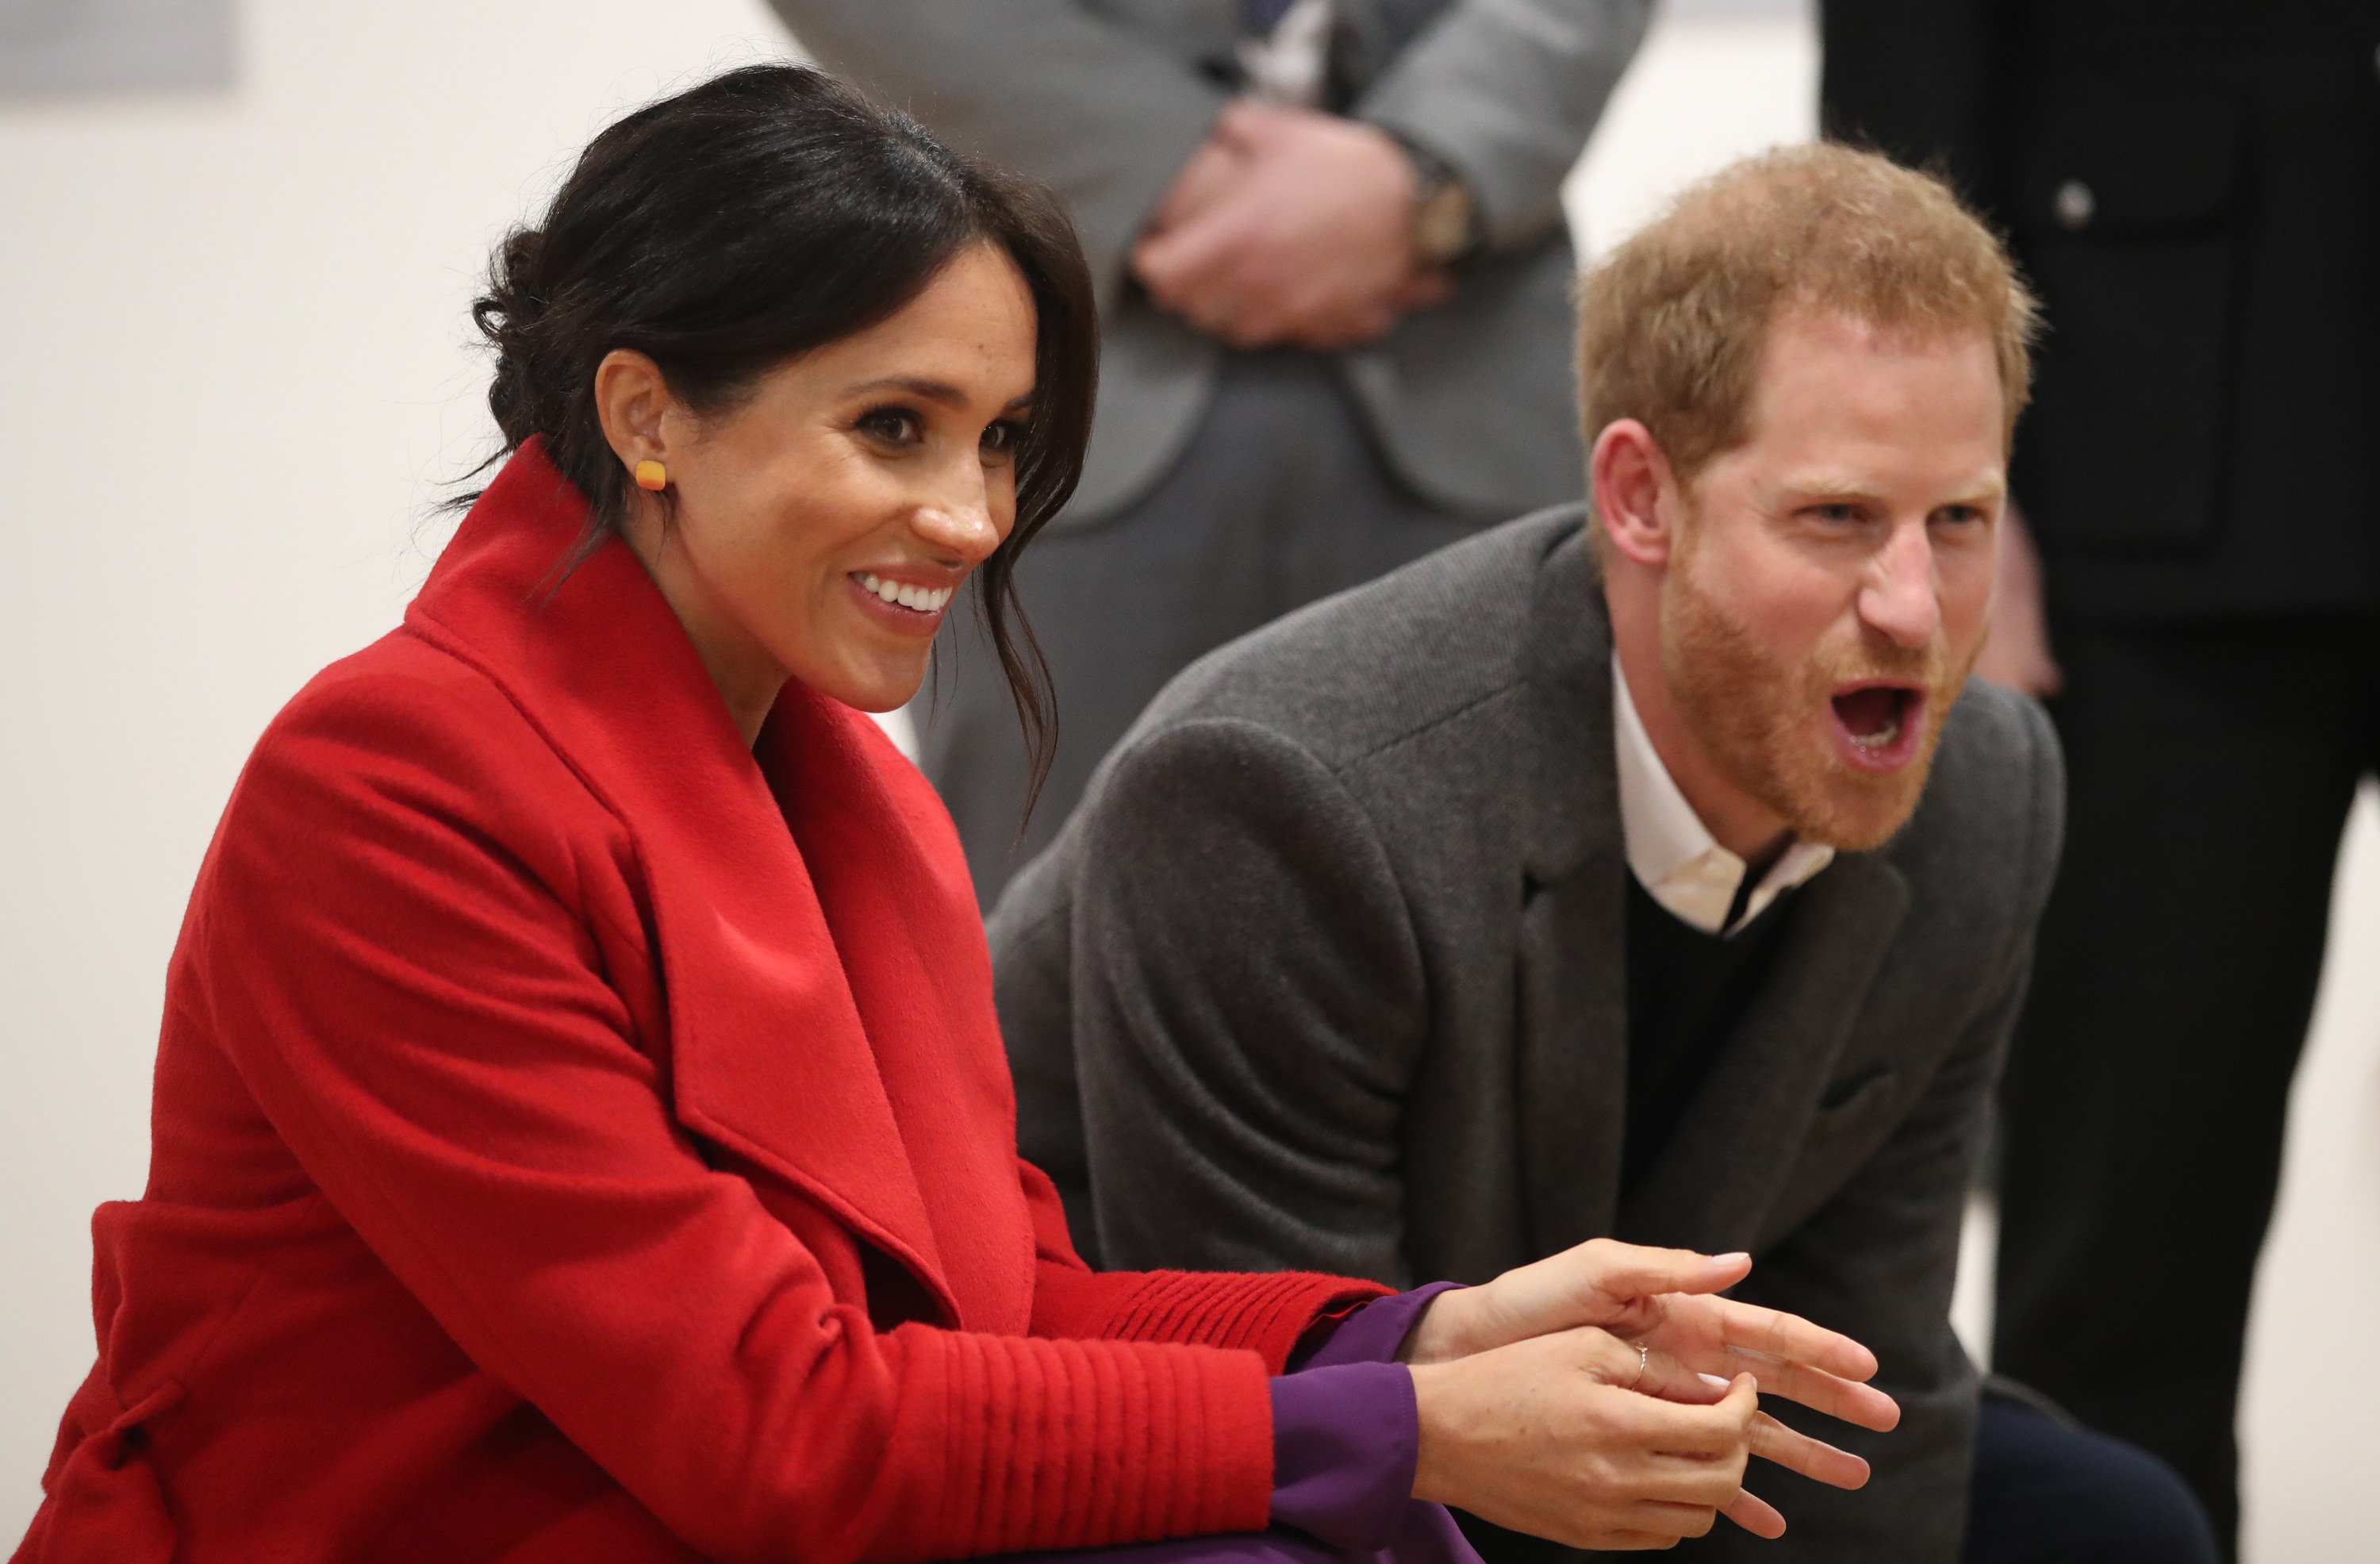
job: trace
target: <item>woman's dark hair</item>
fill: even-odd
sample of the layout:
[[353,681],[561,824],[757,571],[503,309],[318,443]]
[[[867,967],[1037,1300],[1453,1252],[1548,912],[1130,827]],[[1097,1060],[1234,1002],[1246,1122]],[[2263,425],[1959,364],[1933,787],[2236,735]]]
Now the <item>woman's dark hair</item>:
[[1092,282],[1073,227],[1054,197],[1036,183],[954,154],[907,116],[869,104],[839,81],[809,68],[774,64],[737,69],[633,113],[606,128],[587,147],[539,226],[515,229],[498,248],[473,318],[498,355],[489,401],[508,452],[541,434],[549,459],[591,503],[588,553],[621,526],[626,512],[626,474],[601,431],[594,397],[594,373],[608,351],[631,348],[654,360],[674,395],[699,415],[731,410],[762,373],[799,355],[885,321],[919,295],[958,254],[981,242],[1000,246],[1019,268],[1038,312],[1034,408],[1016,456],[1016,517],[1012,532],[975,574],[981,618],[1010,685],[1033,762],[1027,809],[1048,769],[1057,727],[1047,667],[1014,592],[1014,560],[1076,487],[1091,421],[1099,347]]

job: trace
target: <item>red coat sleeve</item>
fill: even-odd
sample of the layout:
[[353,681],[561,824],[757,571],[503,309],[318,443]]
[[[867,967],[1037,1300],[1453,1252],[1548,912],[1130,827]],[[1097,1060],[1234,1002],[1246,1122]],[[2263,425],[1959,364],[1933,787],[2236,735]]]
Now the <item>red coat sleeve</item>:
[[585,894],[587,838],[557,824],[553,790],[571,780],[492,689],[418,690],[386,675],[301,697],[258,748],[204,870],[176,977],[294,1155],[346,1221],[478,1365],[528,1399],[677,1534],[714,1558],[904,1561],[1261,1528],[1268,1514],[1272,1467],[1266,1363],[1256,1352],[1131,1339],[1155,1334],[1269,1348],[1281,1327],[1229,1325],[1230,1309],[1193,1308],[1151,1332],[1151,1305],[1052,1291],[1050,1324],[1094,1323],[1099,1339],[1007,1338],[908,1326],[879,1335],[744,1179],[710,1168],[666,1107],[663,1081],[603,971]]
[[1370,1281],[1303,1272],[1248,1274],[1175,1271],[1093,1273],[1080,1261],[1068,1237],[1062,1203],[1048,1177],[1029,1164],[1021,1164],[1039,1252],[1032,1330],[1036,1335],[1075,1338],[1183,1342],[1256,1351],[1269,1374],[1280,1375],[1298,1340],[1322,1318],[1348,1305],[1391,1294],[1393,1289]]

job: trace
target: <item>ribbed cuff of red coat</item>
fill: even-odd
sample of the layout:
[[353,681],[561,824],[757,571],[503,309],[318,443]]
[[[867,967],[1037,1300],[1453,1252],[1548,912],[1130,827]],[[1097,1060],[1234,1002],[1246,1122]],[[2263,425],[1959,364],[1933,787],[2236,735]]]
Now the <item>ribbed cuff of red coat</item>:
[[1269,1374],[1281,1374],[1294,1350],[1308,1341],[1314,1326],[1334,1313],[1391,1292],[1377,1283],[1310,1273],[1233,1274],[1181,1272],[1096,1273],[1045,1266],[1037,1285],[1033,1333],[1063,1338],[1189,1342],[1257,1352]]

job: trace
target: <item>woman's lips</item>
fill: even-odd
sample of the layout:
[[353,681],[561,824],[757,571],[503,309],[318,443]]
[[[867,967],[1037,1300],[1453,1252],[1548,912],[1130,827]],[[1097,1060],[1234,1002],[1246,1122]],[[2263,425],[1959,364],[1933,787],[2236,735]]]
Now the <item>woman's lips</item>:
[[1830,725],[1838,752],[1855,769],[1883,776],[1900,770],[1914,758],[1923,727],[1926,694],[1920,686],[1878,682],[1838,689],[1829,702]]
[[906,634],[930,634],[938,625],[956,590],[955,584],[937,586],[884,576],[869,571],[854,571],[846,577],[864,612],[879,622]]

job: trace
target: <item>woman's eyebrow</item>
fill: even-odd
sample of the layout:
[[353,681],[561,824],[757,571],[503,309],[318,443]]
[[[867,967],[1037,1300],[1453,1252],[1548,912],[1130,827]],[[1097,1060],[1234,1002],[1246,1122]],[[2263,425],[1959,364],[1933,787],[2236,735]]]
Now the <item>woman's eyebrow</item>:
[[[948,383],[930,379],[911,377],[888,377],[856,385],[849,388],[846,395],[858,395],[889,390],[900,391],[946,407],[964,408],[970,399],[963,390]],[[1002,410],[1013,412],[1029,407],[1033,393],[1027,391],[1010,400]]]
[[967,398],[961,390],[949,383],[922,378],[905,377],[889,377],[854,385],[846,394],[856,395],[878,391],[895,390],[947,406],[963,406]]

